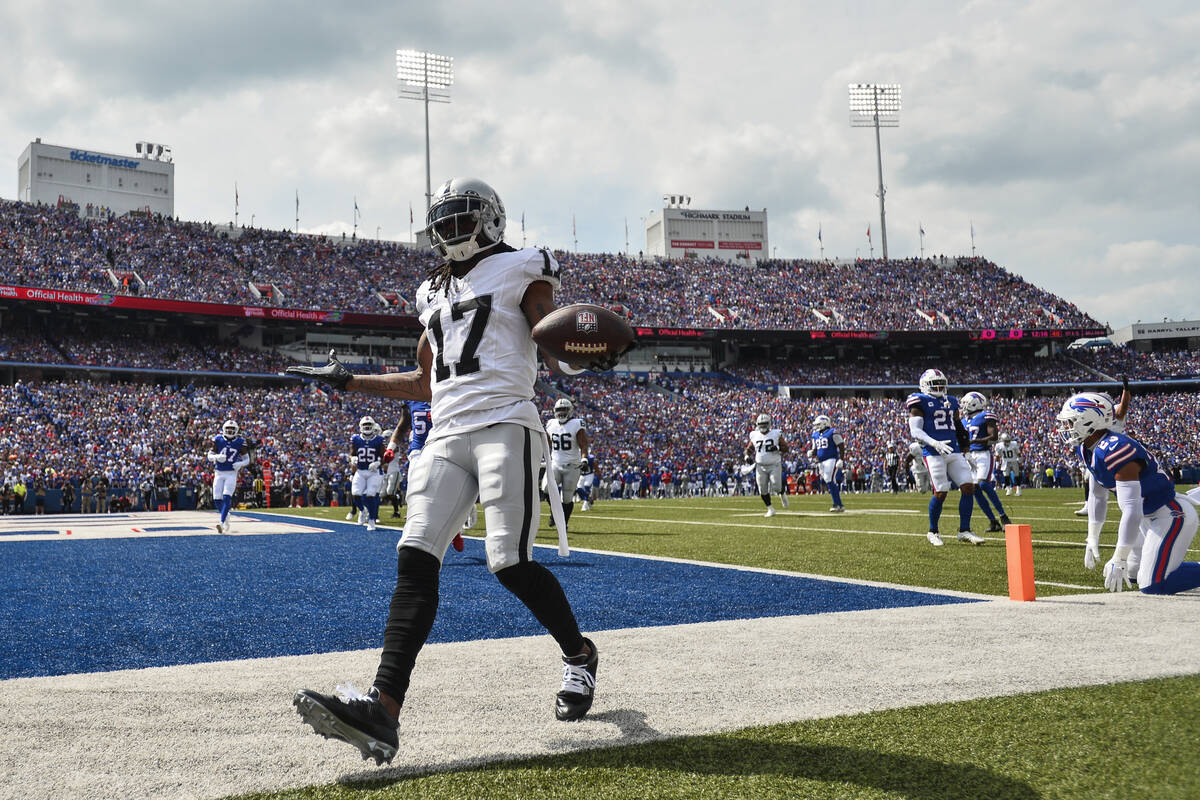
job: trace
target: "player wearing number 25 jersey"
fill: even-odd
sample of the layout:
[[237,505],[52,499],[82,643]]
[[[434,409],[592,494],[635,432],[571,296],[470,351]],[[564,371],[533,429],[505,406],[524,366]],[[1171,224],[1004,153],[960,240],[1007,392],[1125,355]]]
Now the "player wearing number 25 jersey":
[[952,481],[959,486],[961,493],[959,504],[959,541],[981,545],[984,540],[971,532],[970,527],[972,513],[974,487],[972,469],[960,448],[960,434],[965,440],[966,434],[959,419],[959,400],[947,394],[948,380],[940,370],[928,369],[919,378],[920,391],[909,395],[906,403],[909,413],[909,426],[912,437],[922,444],[923,457],[928,470],[934,493],[929,505],[929,542],[935,546],[943,545],[938,528],[942,507]]

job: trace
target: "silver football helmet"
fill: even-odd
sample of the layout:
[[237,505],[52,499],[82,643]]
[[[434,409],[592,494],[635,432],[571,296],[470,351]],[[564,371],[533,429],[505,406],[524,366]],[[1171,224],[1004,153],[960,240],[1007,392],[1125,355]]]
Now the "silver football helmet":
[[1011,436],[1007,433],[1002,433],[999,438],[1000,443],[1007,443],[1011,441]]
[[231,419],[224,422],[221,429],[222,433],[227,439],[232,438],[237,436],[239,432],[239,425],[233,420]]
[[573,411],[573,404],[568,398],[560,398],[554,403],[553,410],[554,415],[558,422],[564,423],[571,418]]
[[1095,392],[1087,392],[1074,395],[1067,399],[1056,418],[1058,434],[1067,445],[1074,446],[1081,444],[1092,434],[1109,429],[1113,425],[1114,413],[1113,404],[1106,394]]
[[370,437],[374,436],[376,428],[376,421],[370,416],[363,416],[359,422],[359,432],[362,437]]
[[919,379],[920,392],[936,397],[945,397],[947,393],[948,383],[946,375],[940,370],[931,368],[922,373]]
[[960,401],[960,409],[967,414],[976,414],[985,409],[987,404],[987,398],[981,393],[974,390],[963,395]]
[[502,242],[506,221],[504,205],[495,190],[482,180],[466,177],[456,177],[445,182],[434,192],[426,218],[426,232],[433,250],[448,261],[463,261]]
[[825,431],[832,427],[832,420],[828,415],[822,414],[814,418],[813,423],[813,429],[818,432]]
[[762,433],[767,433],[771,428],[772,424],[772,420],[771,416],[765,413],[757,415],[756,422],[756,428]]

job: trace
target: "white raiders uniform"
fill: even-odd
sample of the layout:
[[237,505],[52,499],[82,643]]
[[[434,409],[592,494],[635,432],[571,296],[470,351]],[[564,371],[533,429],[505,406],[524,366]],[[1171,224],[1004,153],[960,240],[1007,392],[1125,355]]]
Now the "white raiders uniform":
[[1019,461],[1020,449],[1018,443],[1012,440],[997,444],[995,448],[995,453],[998,461],[1000,462],[1002,471],[1007,472],[1016,473],[1019,468]]
[[778,494],[783,492],[782,471],[782,459],[780,449],[782,434],[780,430],[772,428],[763,434],[756,428],[750,432],[750,441],[754,449],[756,479],[759,495]]
[[414,547],[441,559],[477,497],[482,505],[486,529],[485,550],[491,573],[532,559],[533,542],[541,518],[537,476],[545,447],[545,434],[533,399],[538,353],[530,335],[530,326],[520,306],[529,285],[540,280],[559,288],[559,265],[547,251],[531,248],[486,256],[461,278],[453,277],[435,293],[427,279],[416,292],[417,311],[433,353],[431,369],[431,416],[437,420],[419,459],[409,465],[408,515],[400,545]]
[[549,480],[554,480],[560,487],[560,495],[564,503],[571,503],[579,483],[582,458],[578,441],[578,434],[584,430],[582,421],[577,418],[572,418],[563,423],[552,417],[546,424],[546,431],[549,437],[551,457],[547,475]]

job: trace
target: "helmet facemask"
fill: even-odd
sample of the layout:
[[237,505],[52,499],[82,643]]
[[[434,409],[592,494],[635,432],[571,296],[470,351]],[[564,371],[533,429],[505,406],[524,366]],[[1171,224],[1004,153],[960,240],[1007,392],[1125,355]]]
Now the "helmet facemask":
[[469,178],[455,178],[444,184],[439,190],[427,214],[427,224],[425,231],[435,252],[448,261],[463,261],[504,241],[505,214],[503,205],[495,191],[483,181]]

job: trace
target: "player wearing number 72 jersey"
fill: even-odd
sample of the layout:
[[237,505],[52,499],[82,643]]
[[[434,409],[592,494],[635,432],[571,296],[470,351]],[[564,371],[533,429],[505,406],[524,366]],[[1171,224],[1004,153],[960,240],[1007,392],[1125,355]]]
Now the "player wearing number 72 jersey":
[[909,413],[909,426],[912,437],[922,444],[922,454],[928,469],[933,492],[929,505],[929,542],[935,546],[943,545],[938,527],[943,505],[952,481],[959,486],[961,493],[959,504],[959,541],[981,545],[984,540],[971,532],[970,528],[973,505],[974,480],[973,472],[962,451],[961,442],[966,440],[966,433],[959,418],[959,400],[947,394],[948,381],[944,373],[935,369],[928,369],[919,378],[920,391],[909,395],[905,403]]

